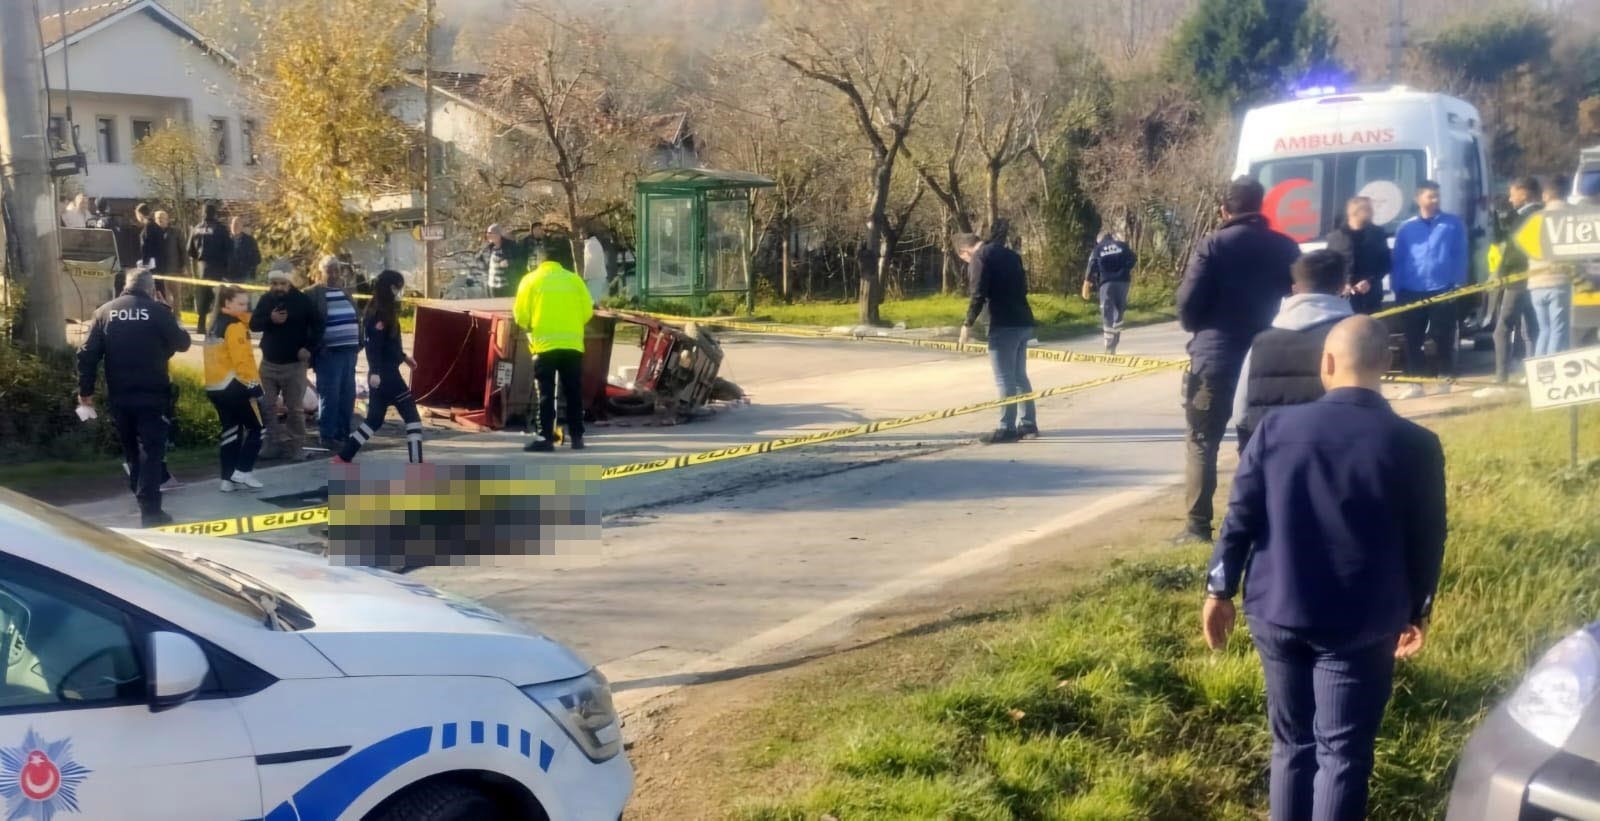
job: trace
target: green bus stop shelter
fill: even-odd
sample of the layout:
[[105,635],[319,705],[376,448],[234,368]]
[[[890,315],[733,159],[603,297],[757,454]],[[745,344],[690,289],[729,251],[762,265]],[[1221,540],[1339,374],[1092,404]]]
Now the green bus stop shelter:
[[753,241],[752,202],[756,190],[775,186],[774,180],[751,173],[694,168],[657,170],[639,179],[636,185],[636,231],[640,297],[684,299],[698,309],[710,294],[742,294],[748,310],[754,310]]

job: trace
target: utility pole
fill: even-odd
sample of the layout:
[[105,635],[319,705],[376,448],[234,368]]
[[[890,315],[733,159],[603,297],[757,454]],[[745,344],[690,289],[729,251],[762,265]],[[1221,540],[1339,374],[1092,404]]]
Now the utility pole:
[[434,93],[432,73],[433,59],[434,0],[425,0],[424,39],[424,119],[423,128],[424,142],[423,211],[425,264],[423,288],[424,297],[432,298],[434,294],[434,261],[435,242],[429,238],[427,229],[433,225],[434,213],[433,193],[434,155],[433,127]]
[[11,272],[24,289],[24,306],[16,320],[18,338],[38,348],[66,348],[65,318],[60,289],[60,250],[50,164],[51,151],[46,132],[47,117],[38,23],[31,14],[32,4],[9,2],[0,4],[0,193],[9,219],[3,232],[19,251],[20,270]]
[[1388,75],[1390,83],[1398,83],[1402,73],[1406,43],[1406,27],[1404,0],[1394,0],[1392,21],[1390,26]]

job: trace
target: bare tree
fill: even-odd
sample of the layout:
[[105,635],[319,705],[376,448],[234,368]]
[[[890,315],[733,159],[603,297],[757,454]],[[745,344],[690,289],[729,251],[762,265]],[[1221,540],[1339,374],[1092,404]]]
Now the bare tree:
[[854,118],[855,126],[873,157],[866,237],[859,291],[859,320],[866,325],[880,322],[881,286],[891,253],[889,203],[896,164],[915,123],[932,90],[925,59],[913,37],[902,37],[896,21],[902,10],[885,1],[851,3],[844,0],[815,0],[780,23],[783,48],[780,59],[804,78],[827,85],[843,97]]
[[592,15],[580,16],[539,0],[524,0],[516,9],[530,25],[509,27],[503,35],[499,58],[491,65],[491,87],[499,109],[516,118],[507,128],[541,135],[547,154],[534,153],[530,170],[513,184],[519,187],[546,185],[558,190],[561,219],[566,224],[574,263],[580,270],[584,264],[582,230],[595,218],[615,207],[623,181],[637,173],[643,158],[631,139],[637,135],[642,113],[627,106],[622,84],[606,73],[618,65],[604,61],[611,49],[611,31]]

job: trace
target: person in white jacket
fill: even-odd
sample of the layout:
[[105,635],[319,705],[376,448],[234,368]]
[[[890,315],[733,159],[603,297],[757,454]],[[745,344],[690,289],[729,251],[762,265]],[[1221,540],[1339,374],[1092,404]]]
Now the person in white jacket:
[[1245,359],[1234,404],[1233,422],[1238,432],[1241,451],[1266,414],[1278,407],[1315,401],[1325,393],[1320,376],[1324,341],[1335,324],[1354,313],[1349,300],[1341,295],[1345,287],[1345,260],[1339,252],[1323,250],[1302,256],[1292,267],[1292,295],[1284,299],[1269,329],[1257,334]]
[[583,277],[594,305],[599,306],[607,295],[608,285],[608,271],[607,256],[604,245],[597,235],[592,231],[587,231],[584,254]]

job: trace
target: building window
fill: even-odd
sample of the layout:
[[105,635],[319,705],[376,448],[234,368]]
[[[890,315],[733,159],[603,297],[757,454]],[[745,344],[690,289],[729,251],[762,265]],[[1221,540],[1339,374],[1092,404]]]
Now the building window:
[[119,162],[115,119],[108,117],[98,117],[97,122],[97,143],[98,155],[101,162],[107,164],[113,164]]
[[131,140],[133,145],[137,145],[145,139],[150,136],[154,129],[152,120],[134,119],[131,122]]
[[68,152],[70,143],[67,121],[64,116],[50,116],[49,121],[49,131],[48,138],[52,154],[64,154]]
[[256,144],[257,136],[257,124],[255,120],[244,118],[241,122],[242,155],[245,166],[256,166],[259,162]]
[[210,123],[210,136],[213,149],[213,159],[218,166],[227,166],[230,162],[230,150],[228,128],[228,122],[226,118],[213,118]]

